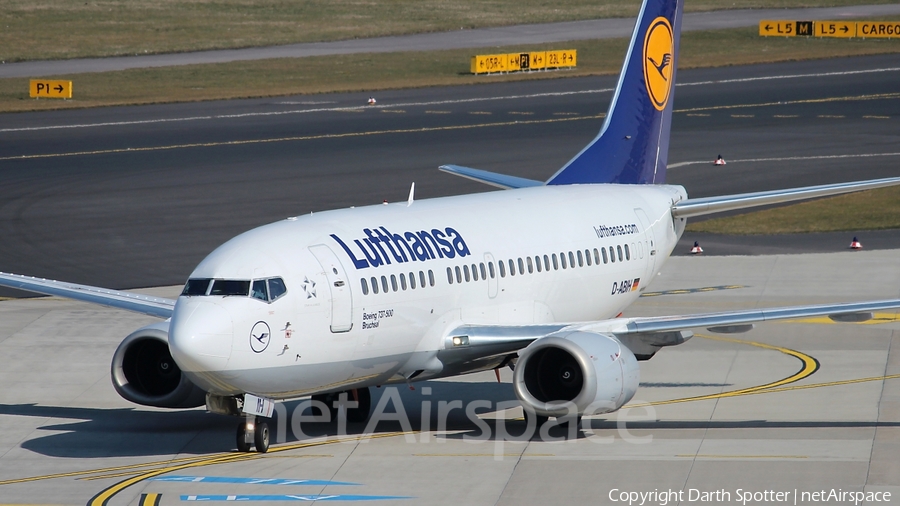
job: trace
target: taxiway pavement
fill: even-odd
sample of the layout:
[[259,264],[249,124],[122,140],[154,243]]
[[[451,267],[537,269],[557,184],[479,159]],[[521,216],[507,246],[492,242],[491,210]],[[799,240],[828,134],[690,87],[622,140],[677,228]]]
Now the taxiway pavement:
[[[401,400],[398,421],[380,421],[365,438],[363,426],[350,426],[347,436],[336,437],[337,425],[296,423],[296,402],[288,403],[273,425],[277,442],[266,455],[234,453],[235,420],[206,413],[202,409],[169,411],[135,406],[117,397],[109,381],[109,359],[124,335],[154,319],[69,301],[45,298],[0,301],[0,385],[0,503],[82,505],[135,505],[154,500],[165,506],[206,499],[272,501],[324,499],[382,504],[614,504],[622,492],[671,491],[684,494],[680,504],[691,504],[688,494],[727,492],[731,504],[739,493],[773,491],[796,493],[830,491],[900,494],[900,322],[896,313],[878,314],[867,324],[835,324],[826,319],[762,324],[747,334],[721,336],[703,331],[684,345],[664,350],[641,366],[641,386],[629,410],[592,418],[571,438],[558,428],[542,436],[513,440],[526,429],[519,408],[496,410],[515,398],[505,369],[499,385],[490,373],[416,384],[416,391],[375,389],[374,401],[386,393]],[[848,253],[671,259],[628,314],[653,315],[900,297],[900,254],[895,250]],[[450,414],[446,430],[438,430],[438,403],[454,401],[478,414],[477,421],[458,408]],[[178,286],[149,291],[157,295],[175,295]],[[511,436],[497,438],[504,426]]]

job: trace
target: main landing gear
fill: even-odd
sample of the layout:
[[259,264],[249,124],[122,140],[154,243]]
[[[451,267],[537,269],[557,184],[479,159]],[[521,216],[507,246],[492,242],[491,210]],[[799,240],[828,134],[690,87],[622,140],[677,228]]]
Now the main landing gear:
[[[346,420],[349,423],[363,423],[367,421],[371,407],[371,394],[369,388],[359,388],[341,392],[313,395],[311,400],[321,402],[327,407],[330,412],[330,420],[335,421],[338,416],[338,410],[341,406],[342,398],[347,402],[352,403],[356,403],[356,407],[344,407],[347,411]],[[319,414],[317,410],[314,407],[314,413]]]
[[264,453],[268,452],[270,441],[270,434],[268,425],[262,417],[248,416],[244,421],[240,423],[237,429],[237,449],[241,452],[249,452],[252,446],[255,446],[257,452]]

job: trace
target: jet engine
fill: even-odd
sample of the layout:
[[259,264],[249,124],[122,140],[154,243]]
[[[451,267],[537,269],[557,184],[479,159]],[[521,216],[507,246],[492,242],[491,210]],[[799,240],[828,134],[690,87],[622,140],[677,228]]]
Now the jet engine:
[[540,416],[562,417],[567,415],[598,414],[617,410],[632,398],[639,384],[639,366],[633,353],[612,335],[575,331],[570,333],[556,334],[536,340],[521,352],[516,364],[513,383],[516,394],[525,407],[530,409]]
[[118,394],[126,400],[142,405],[167,408],[191,408],[204,405],[206,392],[193,384],[182,372],[171,356],[168,344],[168,333],[169,321],[149,325],[137,330],[126,337],[118,347],[112,359],[111,370],[112,383]]

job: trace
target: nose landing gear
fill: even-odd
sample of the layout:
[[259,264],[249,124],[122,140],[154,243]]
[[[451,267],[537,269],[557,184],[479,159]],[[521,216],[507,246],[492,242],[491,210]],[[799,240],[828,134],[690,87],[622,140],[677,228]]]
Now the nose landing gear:
[[253,416],[248,416],[244,421],[240,423],[237,429],[237,435],[236,439],[238,452],[249,452],[253,445],[258,453],[265,453],[269,450],[270,434],[268,425],[262,418]]

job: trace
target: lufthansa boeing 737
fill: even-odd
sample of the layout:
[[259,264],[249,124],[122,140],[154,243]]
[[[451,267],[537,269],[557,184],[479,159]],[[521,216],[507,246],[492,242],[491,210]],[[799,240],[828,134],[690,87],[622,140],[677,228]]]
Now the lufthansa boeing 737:
[[163,320],[129,334],[113,355],[111,370],[113,386],[124,399],[143,405],[171,408],[206,406],[209,411],[239,417],[237,448],[265,452],[270,444],[267,422],[276,401],[305,397],[326,401],[344,392],[357,404],[345,413],[349,420],[366,420],[370,409],[370,386],[434,379],[514,365],[514,390],[529,417],[541,418],[612,412],[629,402],[639,385],[639,361],[649,359],[663,347],[684,343],[696,327],[721,332],[748,331],[756,321],[824,315],[843,320],[864,320],[877,310],[900,307],[900,300],[893,300],[646,318],[616,318],[642,293],[670,256],[689,217],[900,184],[900,177],[698,199],[689,199],[684,187],[665,184],[683,0],[644,0],[611,105],[599,135],[545,182],[450,165],[441,170],[499,187],[502,191],[424,200],[382,205],[327,211],[282,220],[241,234],[217,248],[194,269],[176,301],[11,274],[0,274],[0,285],[154,315]]

